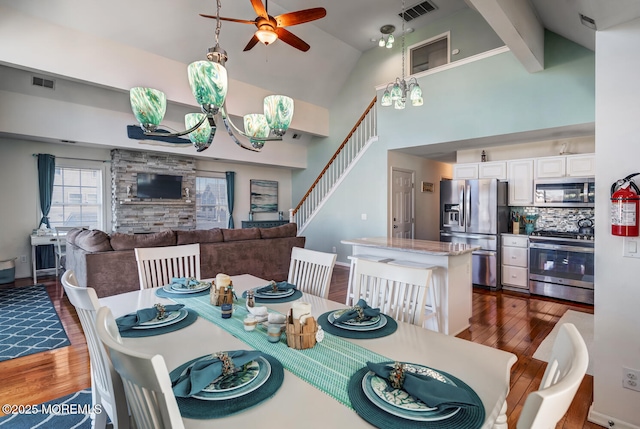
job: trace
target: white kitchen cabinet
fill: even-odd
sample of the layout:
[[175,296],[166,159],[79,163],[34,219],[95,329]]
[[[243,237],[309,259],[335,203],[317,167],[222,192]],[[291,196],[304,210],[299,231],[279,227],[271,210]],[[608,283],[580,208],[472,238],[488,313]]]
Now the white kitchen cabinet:
[[576,155],[571,155],[539,158],[535,159],[535,179],[548,178],[577,177],[595,177],[595,154],[578,154]]
[[522,159],[520,160],[507,161],[508,178],[509,206],[515,206],[533,205],[533,193],[534,163],[534,159]]
[[465,179],[463,180],[472,179],[478,179],[478,163],[469,163],[467,164],[455,164],[453,167],[453,179]]
[[507,180],[507,165],[506,161],[496,161],[494,162],[483,162],[478,164],[478,179],[490,179]]
[[558,178],[565,177],[566,173],[566,156],[558,156],[556,157],[549,157],[539,158],[535,159],[535,179],[546,178]]
[[508,234],[502,234],[502,281],[503,287],[522,289],[528,289],[528,237]]
[[568,155],[566,158],[566,175],[569,177],[595,177],[595,154],[581,154],[579,155]]

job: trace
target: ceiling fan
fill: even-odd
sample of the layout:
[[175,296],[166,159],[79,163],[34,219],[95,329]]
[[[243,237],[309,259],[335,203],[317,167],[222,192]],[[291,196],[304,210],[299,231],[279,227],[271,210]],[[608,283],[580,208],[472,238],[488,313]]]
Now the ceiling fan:
[[[218,17],[221,20],[246,24],[254,24],[258,29],[249,42],[245,47],[243,51],[247,51],[253,48],[259,41],[267,45],[275,42],[278,38],[284,42],[304,52],[308,51],[310,46],[300,38],[284,28],[285,27],[313,21],[327,16],[325,8],[314,8],[296,11],[283,14],[274,17],[268,14],[267,9],[261,0],[250,0],[254,10],[258,16],[252,21],[232,18]],[[203,17],[216,19],[215,15],[199,14]]]

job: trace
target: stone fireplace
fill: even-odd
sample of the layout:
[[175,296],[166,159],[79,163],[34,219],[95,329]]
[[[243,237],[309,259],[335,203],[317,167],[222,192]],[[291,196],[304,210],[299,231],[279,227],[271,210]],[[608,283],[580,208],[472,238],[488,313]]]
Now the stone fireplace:
[[[113,232],[130,233],[142,233],[155,232],[168,229],[195,229],[195,184],[196,180],[195,165],[195,159],[188,157],[117,149],[111,151],[111,181]],[[137,173],[149,173],[182,176],[182,198],[169,200],[149,198],[138,198],[137,193]]]

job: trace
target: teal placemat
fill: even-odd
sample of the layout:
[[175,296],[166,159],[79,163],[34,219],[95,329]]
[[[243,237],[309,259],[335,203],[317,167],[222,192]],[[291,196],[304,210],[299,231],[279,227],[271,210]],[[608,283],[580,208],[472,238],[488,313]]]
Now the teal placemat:
[[244,330],[243,320],[248,313],[245,307],[245,299],[238,299],[232,318],[222,320],[220,308],[210,304],[208,297],[186,298],[187,299],[172,297],[171,299],[188,307],[197,310],[200,316],[221,327],[253,348],[269,354],[277,358],[287,370],[329,395],[347,407],[353,408],[349,399],[347,387],[351,376],[365,365],[367,361],[376,362],[389,361],[388,357],[383,356],[339,337],[327,333],[322,341],[312,348],[303,350],[298,350],[287,347],[284,334],[279,343],[272,343],[268,341],[266,331],[261,327],[249,332]]
[[[297,290],[291,295],[286,297],[280,298],[266,298],[254,297],[255,303],[270,304],[284,303],[294,301],[300,299],[303,295],[302,291]],[[246,291],[242,293],[242,298],[246,298]]]
[[[284,372],[282,364],[275,358],[269,354],[263,353],[262,356],[268,360],[271,366],[271,373],[266,383],[250,393],[237,398],[215,401],[208,401],[192,398],[176,398],[182,417],[197,419],[209,419],[225,417],[245,410],[257,405],[273,396],[282,385],[284,377]],[[201,358],[197,358],[182,365],[175,369],[170,373],[170,377],[177,373],[181,373],[188,365]]]
[[397,330],[397,322],[389,316],[384,315],[387,319],[387,324],[382,328],[370,331],[359,331],[342,329],[332,324],[328,320],[328,315],[334,312],[330,311],[319,316],[317,323],[327,332],[334,335],[345,338],[362,339],[369,339],[378,338],[390,335]]
[[435,421],[418,421],[408,420],[388,413],[372,403],[366,396],[362,387],[362,379],[369,370],[366,366],[354,374],[351,378],[348,385],[348,391],[352,406],[360,417],[379,428],[390,429],[476,429],[481,427],[485,419],[484,407],[480,399],[473,389],[461,380],[445,372],[438,370],[437,371],[449,378],[458,386],[467,390],[478,406],[474,407],[464,407],[456,414],[446,419]]
[[188,313],[186,317],[179,322],[169,325],[151,329],[131,329],[120,332],[121,337],[133,338],[153,336],[164,334],[182,329],[194,323],[198,317],[198,313],[191,309],[187,309]]

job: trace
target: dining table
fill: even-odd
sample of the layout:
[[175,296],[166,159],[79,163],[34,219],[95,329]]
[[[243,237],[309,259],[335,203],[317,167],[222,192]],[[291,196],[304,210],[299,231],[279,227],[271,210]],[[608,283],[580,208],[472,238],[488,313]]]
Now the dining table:
[[[455,377],[468,385],[479,397],[484,408],[484,420],[478,427],[484,428],[507,429],[506,400],[510,385],[510,371],[517,358],[514,354],[429,330],[412,324],[397,321],[397,329],[391,334],[376,338],[341,338],[340,341],[362,353],[362,367],[366,366],[369,355],[386,357],[389,361],[408,362],[425,366]],[[167,298],[156,295],[157,288],[146,289],[100,298],[100,305],[109,307],[115,318],[158,304],[181,303],[200,314],[196,321],[182,329],[162,334],[122,339],[124,346],[139,352],[162,355],[170,372],[192,359],[222,351],[259,349],[250,345],[264,344],[259,336],[267,336],[267,331],[260,326],[250,332],[241,333],[238,329],[248,312],[241,293],[268,285],[269,281],[248,274],[230,276],[237,298],[234,304],[234,318],[222,319],[219,310],[208,302],[209,296]],[[210,428],[212,424],[229,427],[291,428],[366,428],[375,427],[355,412],[345,392],[326,390],[344,389],[340,383],[323,389],[316,387],[322,383],[302,376],[285,365],[282,385],[271,398],[239,412],[215,420],[182,417],[186,428]],[[328,312],[346,308],[345,304],[304,293],[297,301],[311,304],[311,313],[316,319]],[[309,371],[327,375],[327,379],[338,376],[348,377],[353,374],[333,374],[339,369],[330,358],[323,364],[317,357]],[[288,348],[283,334],[283,341],[262,351],[286,363]],[[270,312],[287,313],[294,302],[260,303],[255,305],[266,306]],[[306,350],[299,350],[303,360]],[[331,334],[325,333],[325,342]]]

